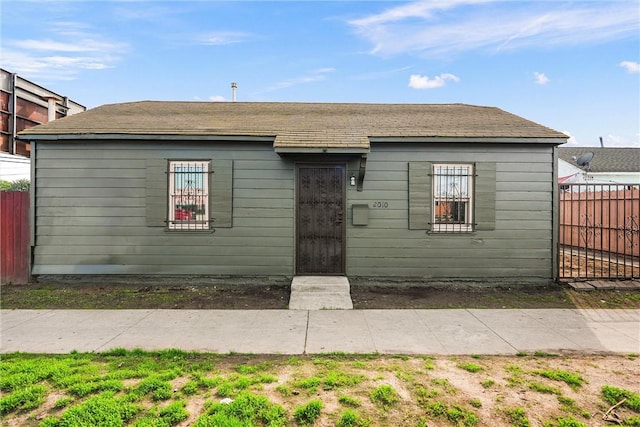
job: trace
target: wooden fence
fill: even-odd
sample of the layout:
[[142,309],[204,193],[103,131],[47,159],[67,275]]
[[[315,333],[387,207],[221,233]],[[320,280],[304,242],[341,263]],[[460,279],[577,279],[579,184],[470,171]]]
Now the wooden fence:
[[30,278],[29,223],[29,192],[10,192],[0,191],[0,283],[27,284]]
[[588,278],[634,278],[640,276],[640,238],[639,234],[640,190],[636,187],[617,185],[572,184],[562,186],[563,190],[560,194],[559,211],[560,277]]

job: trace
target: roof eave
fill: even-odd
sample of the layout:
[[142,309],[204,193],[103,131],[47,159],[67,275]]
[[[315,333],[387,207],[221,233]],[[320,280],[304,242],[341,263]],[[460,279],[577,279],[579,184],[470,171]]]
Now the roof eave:
[[279,155],[288,154],[356,154],[358,155],[370,153],[370,148],[360,147],[324,147],[320,146],[312,147],[293,147],[289,146],[287,147],[274,147],[274,151]]
[[246,142],[256,142],[273,143],[276,136],[237,135],[188,134],[124,134],[120,133],[80,134],[69,133],[65,134],[54,134],[22,133],[18,135],[18,139],[30,141],[77,141],[100,140],[142,140],[165,141],[190,140],[193,141],[223,141]]
[[533,144],[546,144],[557,145],[565,143],[568,137],[486,137],[464,136],[408,136],[404,137],[394,136],[374,136],[369,137],[370,143],[396,143],[400,142],[405,143],[470,143],[468,142],[479,143],[522,144],[522,143]]

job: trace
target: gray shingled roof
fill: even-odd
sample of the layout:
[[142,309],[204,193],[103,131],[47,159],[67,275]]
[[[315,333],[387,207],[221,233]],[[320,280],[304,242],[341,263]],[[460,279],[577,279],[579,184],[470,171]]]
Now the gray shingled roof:
[[25,130],[19,135],[24,139],[39,140],[45,136],[74,135],[125,135],[236,136],[274,137],[274,147],[338,147],[369,148],[369,137],[390,138],[412,137],[417,138],[441,137],[460,138],[510,138],[549,139],[567,139],[566,135],[497,108],[457,104],[393,104],[220,102],[216,103],[143,101],[139,102],[105,105],[78,114]]
[[610,148],[588,147],[558,147],[558,157],[567,162],[575,165],[574,156],[577,158],[589,152],[593,152],[594,154],[591,164],[591,172],[640,172],[640,148]]

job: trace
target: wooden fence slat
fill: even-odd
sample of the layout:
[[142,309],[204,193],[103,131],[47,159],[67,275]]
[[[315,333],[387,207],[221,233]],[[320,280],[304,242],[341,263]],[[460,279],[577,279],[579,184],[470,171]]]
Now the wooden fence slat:
[[29,268],[29,192],[9,192],[1,191],[0,196],[0,283],[6,283],[25,284],[29,282],[30,275]]

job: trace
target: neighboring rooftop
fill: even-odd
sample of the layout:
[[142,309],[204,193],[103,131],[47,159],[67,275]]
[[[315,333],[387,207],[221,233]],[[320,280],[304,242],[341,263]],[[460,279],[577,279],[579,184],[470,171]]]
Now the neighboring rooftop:
[[594,156],[590,163],[591,171],[595,173],[602,172],[640,172],[640,148],[610,148],[588,147],[558,147],[558,157],[563,160],[575,166],[576,164],[573,158],[577,158],[589,152],[593,152]]
[[143,101],[138,102],[106,105],[48,124],[31,128],[21,134],[22,139],[68,139],[75,135],[133,135],[218,136],[262,137],[274,139],[274,147],[337,147],[368,148],[370,138],[482,138],[527,139],[533,142],[564,142],[566,135],[497,108],[457,104],[366,104],[344,103],[178,102]]

